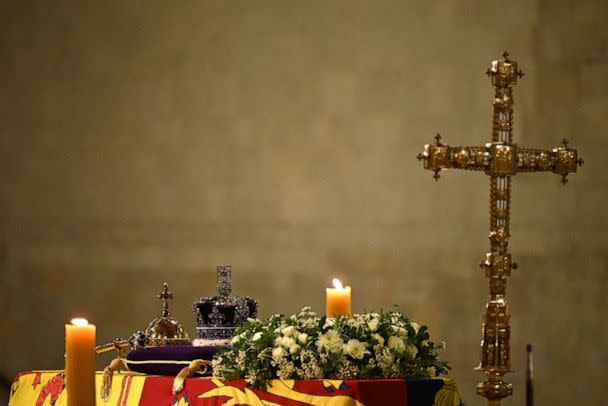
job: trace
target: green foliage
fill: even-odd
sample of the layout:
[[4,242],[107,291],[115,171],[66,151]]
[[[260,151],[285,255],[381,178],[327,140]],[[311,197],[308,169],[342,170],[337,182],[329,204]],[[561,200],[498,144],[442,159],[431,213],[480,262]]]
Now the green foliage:
[[450,368],[447,363],[439,359],[437,346],[430,339],[428,328],[412,322],[398,311],[358,314],[348,317],[327,318],[323,316],[319,318],[308,308],[303,308],[300,313],[286,318],[282,315],[273,315],[265,322],[251,319],[237,330],[230,346],[217,353],[213,360],[215,376],[227,379],[244,379],[253,387],[264,388],[270,379],[367,379],[421,377],[433,377],[447,373]]

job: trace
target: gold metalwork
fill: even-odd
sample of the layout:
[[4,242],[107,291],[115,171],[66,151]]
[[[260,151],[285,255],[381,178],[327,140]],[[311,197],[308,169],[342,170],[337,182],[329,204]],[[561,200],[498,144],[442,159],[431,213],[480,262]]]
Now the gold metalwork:
[[169,292],[168,284],[164,282],[162,290],[156,297],[162,301],[162,310],[160,316],[151,321],[145,331],[137,331],[131,335],[128,339],[123,339],[117,338],[112,342],[100,345],[95,348],[97,355],[114,350],[118,352],[118,357],[121,357],[123,352],[129,349],[137,349],[145,347],[154,346],[190,345],[191,341],[179,321],[170,317],[168,300],[173,298],[173,293]]
[[127,340],[116,338],[113,342],[100,345],[96,346],[95,349],[97,354],[101,354],[107,352],[115,350],[117,351],[119,357],[121,356],[122,350],[128,348],[132,344]]
[[173,293],[169,292],[167,283],[164,283],[162,291],[157,296],[163,303],[163,309],[160,316],[150,322],[145,332],[145,334],[148,340],[147,345],[152,346],[181,345],[186,345],[190,343],[188,335],[184,330],[181,324],[175,319],[171,317],[168,308],[168,300],[173,298]]
[[564,140],[561,146],[548,150],[521,148],[514,144],[512,139],[513,107],[512,88],[523,75],[506,51],[500,59],[492,62],[490,69],[486,72],[495,88],[495,96],[493,100],[493,120],[491,141],[482,147],[477,146],[451,147],[440,142],[441,136],[437,135],[435,144],[426,144],[423,152],[417,156],[423,163],[424,168],[433,171],[435,180],[439,179],[439,171],[451,168],[482,171],[490,177],[490,230],[489,237],[491,250],[480,265],[489,281],[490,298],[486,305],[482,326],[481,361],[476,369],[485,373],[486,380],[477,385],[477,393],[488,399],[488,405],[499,405],[501,399],[512,394],[512,384],[505,382],[503,376],[512,371],[510,360],[510,314],[506,299],[506,283],[512,269],[517,269],[517,265],[512,262],[508,247],[510,235],[510,212],[511,178],[520,172],[531,172],[550,171],[562,176],[562,183],[567,183],[567,174],[576,172],[578,166],[583,165],[583,160],[578,158],[577,150],[568,148],[568,141]]

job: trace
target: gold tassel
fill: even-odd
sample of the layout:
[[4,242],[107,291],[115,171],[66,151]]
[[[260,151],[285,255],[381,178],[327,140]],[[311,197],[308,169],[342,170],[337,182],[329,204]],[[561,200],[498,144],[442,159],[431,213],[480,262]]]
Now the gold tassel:
[[123,359],[117,358],[112,360],[110,364],[106,367],[104,369],[102,380],[102,384],[100,392],[100,396],[104,402],[108,402],[110,400],[111,394],[112,381],[113,373],[119,370],[124,367]]
[[190,362],[189,366],[182,369],[174,379],[173,388],[173,394],[176,395],[183,390],[184,384],[185,379],[189,378],[193,376],[198,372],[202,373],[202,374],[206,373],[208,365],[210,364],[210,361],[200,360],[202,359],[197,359]]

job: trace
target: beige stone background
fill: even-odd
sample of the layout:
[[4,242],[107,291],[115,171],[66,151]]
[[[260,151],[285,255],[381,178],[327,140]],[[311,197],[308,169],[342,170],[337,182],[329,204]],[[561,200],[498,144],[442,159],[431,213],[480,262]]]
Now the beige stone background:
[[518,175],[514,180],[511,250],[520,267],[510,281],[508,293],[512,311],[514,396],[503,405],[523,405],[525,343],[535,345],[536,402],[541,405],[604,404],[608,349],[607,304],[606,117],[608,110],[608,4],[605,0],[421,1],[81,1],[3,2],[0,6],[0,281],[3,310],[0,320],[0,373],[9,381],[18,370],[62,367],[64,321],[81,313],[97,324],[100,343],[142,328],[160,311],[155,295],[166,280],[175,294],[172,311],[193,334],[191,304],[196,297],[214,293],[215,264],[233,264],[234,292],[258,298],[262,317],[277,312],[293,313],[306,304],[323,311],[324,290],[337,275],[353,287],[355,310],[398,307],[415,320],[428,324],[435,339],[448,342],[446,354],[467,405],[484,405],[473,389],[482,376],[472,370],[478,361],[481,317],[488,287],[477,265],[487,251],[487,178],[479,173],[447,172],[437,184],[414,157],[438,130],[450,144],[479,144],[489,139],[492,89],[484,71],[507,48],[527,74],[515,89],[516,139],[521,145],[550,148],[566,136],[587,162],[564,188],[555,174]]

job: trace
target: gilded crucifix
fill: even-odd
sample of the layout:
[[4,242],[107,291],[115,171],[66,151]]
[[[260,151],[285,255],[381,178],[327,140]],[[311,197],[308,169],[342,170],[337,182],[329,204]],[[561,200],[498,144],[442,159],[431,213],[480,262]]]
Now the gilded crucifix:
[[418,159],[423,161],[424,168],[434,171],[434,179],[439,180],[439,171],[450,168],[483,171],[490,177],[490,251],[480,265],[489,281],[490,298],[486,305],[482,326],[481,361],[476,369],[485,373],[486,380],[477,385],[477,393],[488,399],[488,405],[499,405],[501,399],[512,395],[512,384],[505,382],[502,376],[512,371],[510,360],[510,314],[505,297],[507,279],[516,265],[508,252],[511,186],[511,177],[521,172],[533,172],[550,171],[562,176],[562,182],[566,184],[568,173],[574,173],[583,162],[577,155],[577,151],[568,147],[568,142],[564,140],[561,146],[548,150],[524,148],[513,143],[513,101],[512,88],[523,75],[506,51],[500,60],[493,61],[487,72],[495,89],[491,141],[482,146],[451,147],[442,143],[438,133],[435,144],[426,144],[424,152],[418,155]]

